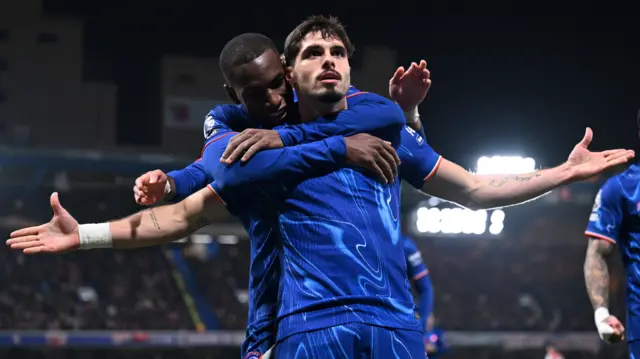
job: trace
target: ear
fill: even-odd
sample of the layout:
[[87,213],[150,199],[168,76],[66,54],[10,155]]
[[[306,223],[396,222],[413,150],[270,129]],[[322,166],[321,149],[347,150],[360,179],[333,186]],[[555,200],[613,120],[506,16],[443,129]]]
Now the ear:
[[224,84],[223,87],[225,91],[229,97],[235,104],[239,104],[241,103],[237,94],[233,88],[229,85],[228,84]]
[[285,73],[286,79],[292,87],[295,87],[296,83],[295,78],[293,74],[293,67],[289,66],[288,66],[286,67],[285,68]]

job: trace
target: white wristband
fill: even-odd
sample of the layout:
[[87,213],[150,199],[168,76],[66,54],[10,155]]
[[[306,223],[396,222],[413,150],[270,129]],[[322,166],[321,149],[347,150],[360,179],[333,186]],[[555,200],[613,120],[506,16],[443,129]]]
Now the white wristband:
[[171,194],[171,191],[172,189],[170,181],[168,180],[166,183],[164,190],[164,194],[167,195]]
[[417,107],[415,107],[414,110],[404,112],[405,117],[407,124],[413,124],[419,121],[420,116]]
[[594,317],[596,325],[603,322],[605,320],[610,316],[610,314],[607,308],[603,307],[600,307],[596,309],[594,313]]
[[79,225],[80,249],[109,248],[113,247],[112,236],[109,223],[99,223],[97,224],[83,224]]

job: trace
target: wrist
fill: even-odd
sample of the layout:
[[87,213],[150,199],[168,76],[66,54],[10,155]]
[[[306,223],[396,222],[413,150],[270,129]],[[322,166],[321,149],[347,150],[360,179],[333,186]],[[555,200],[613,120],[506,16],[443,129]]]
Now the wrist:
[[420,117],[417,106],[406,109],[403,108],[403,111],[405,118],[407,124],[412,124],[418,122]]
[[594,319],[596,323],[596,324],[601,323],[607,319],[610,315],[610,314],[607,308],[603,307],[598,307],[594,312]]
[[113,246],[111,230],[108,222],[103,223],[93,224],[82,224],[78,226],[79,245],[79,249],[84,250],[98,248],[112,248]]
[[561,165],[557,167],[556,167],[558,175],[557,178],[558,178],[558,182],[557,184],[558,186],[567,184],[573,182],[575,178],[575,173],[573,167],[569,162],[566,162]]

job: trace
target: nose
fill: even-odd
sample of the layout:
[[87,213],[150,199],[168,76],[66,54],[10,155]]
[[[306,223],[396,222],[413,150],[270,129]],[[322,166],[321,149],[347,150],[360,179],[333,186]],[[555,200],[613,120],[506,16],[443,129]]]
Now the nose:
[[322,67],[322,68],[326,70],[335,68],[335,62],[333,56],[332,56],[328,53],[326,53],[323,60]]

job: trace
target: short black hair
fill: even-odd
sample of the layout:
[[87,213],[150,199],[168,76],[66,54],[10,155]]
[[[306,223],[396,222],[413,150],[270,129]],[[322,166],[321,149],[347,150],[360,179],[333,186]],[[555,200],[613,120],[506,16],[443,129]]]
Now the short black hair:
[[245,33],[235,37],[226,43],[219,56],[219,64],[222,74],[228,82],[233,78],[233,70],[234,68],[248,63],[263,55],[267,51],[271,50],[278,54],[278,49],[273,40],[264,35],[256,33]]
[[347,56],[351,57],[355,49],[348,36],[344,27],[336,17],[330,16],[328,17],[315,15],[310,17],[297,26],[287,37],[285,41],[284,56],[287,65],[292,65],[300,51],[302,41],[309,33],[320,32],[324,39],[328,39],[332,38],[339,39],[344,45],[347,51]]

